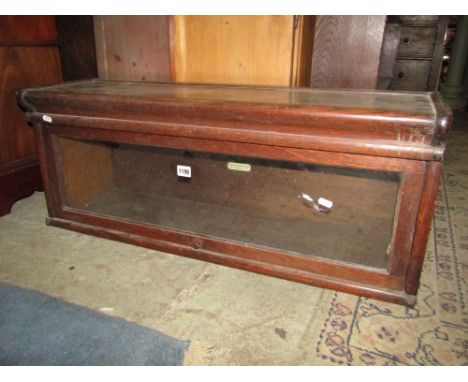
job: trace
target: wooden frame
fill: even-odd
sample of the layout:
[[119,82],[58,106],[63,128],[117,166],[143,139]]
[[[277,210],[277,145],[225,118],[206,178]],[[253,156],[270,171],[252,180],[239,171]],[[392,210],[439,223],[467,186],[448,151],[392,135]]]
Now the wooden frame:
[[[146,114],[140,114],[137,120],[122,119],[119,114],[128,107],[121,103],[116,116],[95,105],[90,115],[79,115],[81,96],[77,95],[63,101],[50,91],[38,89],[37,96],[20,93],[20,99],[29,109],[28,118],[34,122],[38,133],[40,162],[44,181],[49,212],[48,224],[66,228],[93,235],[121,241],[296,281],[408,305],[414,305],[441,168],[441,164],[432,160],[443,156],[443,140],[451,123],[449,113],[437,97],[426,97],[437,112],[432,121],[434,130],[428,135],[429,127],[417,122],[413,127],[407,127],[408,145],[388,139],[384,145],[381,136],[374,142],[371,138],[356,150],[351,137],[336,137],[342,146],[320,145],[313,141],[319,138],[320,119],[323,115],[321,106],[315,109],[314,124],[308,133],[303,133],[302,142],[294,138],[295,124],[290,120],[290,130],[281,127],[280,116],[269,115],[270,120],[278,122],[277,129],[261,130],[252,122],[253,129],[238,123],[235,129],[229,126],[230,105],[223,105],[228,116],[215,122],[207,104],[203,104],[202,121],[188,123],[184,115],[177,120],[166,120],[165,115],[173,106],[180,111],[183,104],[176,107],[165,99],[156,109],[163,112],[153,120],[154,106],[146,107]],[[386,269],[313,257],[301,257],[293,252],[252,245],[126,219],[86,211],[67,205],[64,198],[62,160],[58,142],[61,138],[120,143],[238,155],[338,167],[384,171],[398,173],[400,180],[389,258]],[[351,136],[358,131],[351,118],[347,123],[343,110],[334,110],[344,130],[349,126]],[[413,132],[418,129],[426,131],[422,141],[415,145]],[[365,127],[371,113],[367,112],[361,122],[363,137],[370,132]],[[251,106],[245,110],[248,115],[255,116],[265,112],[266,104],[260,112]],[[409,115],[405,118],[407,125],[426,119]],[[305,111],[290,111],[293,119],[297,114],[303,124]],[[391,120],[384,115],[382,122],[392,132]],[[53,123],[44,123],[43,118],[45,110]],[[241,105],[233,104],[235,110],[243,110]],[[325,116],[325,121],[333,121],[333,117]],[[392,116],[403,119],[393,111]],[[378,110],[374,118],[378,122]],[[350,115],[359,115],[355,110]]]

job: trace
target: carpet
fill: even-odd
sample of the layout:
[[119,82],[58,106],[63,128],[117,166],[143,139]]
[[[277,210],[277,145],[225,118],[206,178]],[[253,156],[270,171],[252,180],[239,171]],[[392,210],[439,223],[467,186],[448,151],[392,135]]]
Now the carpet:
[[44,294],[0,282],[0,365],[181,365],[189,343],[172,338],[163,334],[126,321],[122,319],[101,314],[48,296]]
[[454,131],[450,141],[442,180],[439,190],[416,306],[412,309],[364,298],[356,297],[341,293],[335,293],[330,305],[315,347],[316,356],[325,364],[349,365],[468,365],[468,313],[467,309],[468,289],[468,174],[466,166],[468,155],[468,135],[466,131]]

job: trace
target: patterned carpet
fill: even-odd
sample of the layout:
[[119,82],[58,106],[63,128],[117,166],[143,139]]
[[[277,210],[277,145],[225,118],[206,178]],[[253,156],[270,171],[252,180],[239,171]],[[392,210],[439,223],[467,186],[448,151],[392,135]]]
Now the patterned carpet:
[[316,358],[325,364],[354,365],[468,365],[468,313],[467,309],[468,287],[468,129],[453,132],[449,142],[449,148],[444,169],[443,181],[440,187],[416,306],[412,309],[340,293],[335,293],[316,345]]

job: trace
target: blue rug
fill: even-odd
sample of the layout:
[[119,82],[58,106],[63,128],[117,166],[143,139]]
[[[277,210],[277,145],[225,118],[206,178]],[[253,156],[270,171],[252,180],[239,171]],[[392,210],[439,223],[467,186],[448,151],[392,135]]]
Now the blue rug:
[[156,331],[151,330],[115,317],[110,317],[39,293],[0,282],[0,365],[181,365],[190,341],[180,341]]

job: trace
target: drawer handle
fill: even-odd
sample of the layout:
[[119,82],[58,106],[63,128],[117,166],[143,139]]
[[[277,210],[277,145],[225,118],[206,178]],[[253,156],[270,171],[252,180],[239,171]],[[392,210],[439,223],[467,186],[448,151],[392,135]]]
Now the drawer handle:
[[333,202],[327,199],[320,197],[317,202],[309,195],[305,193],[301,192],[298,196],[305,204],[312,207],[315,211],[323,213],[329,213],[331,210],[333,206]]
[[399,72],[401,73],[398,73],[398,77],[401,78],[405,77],[404,76],[403,72]]
[[408,44],[410,40],[409,37],[405,37],[403,40],[404,43],[407,44]]

